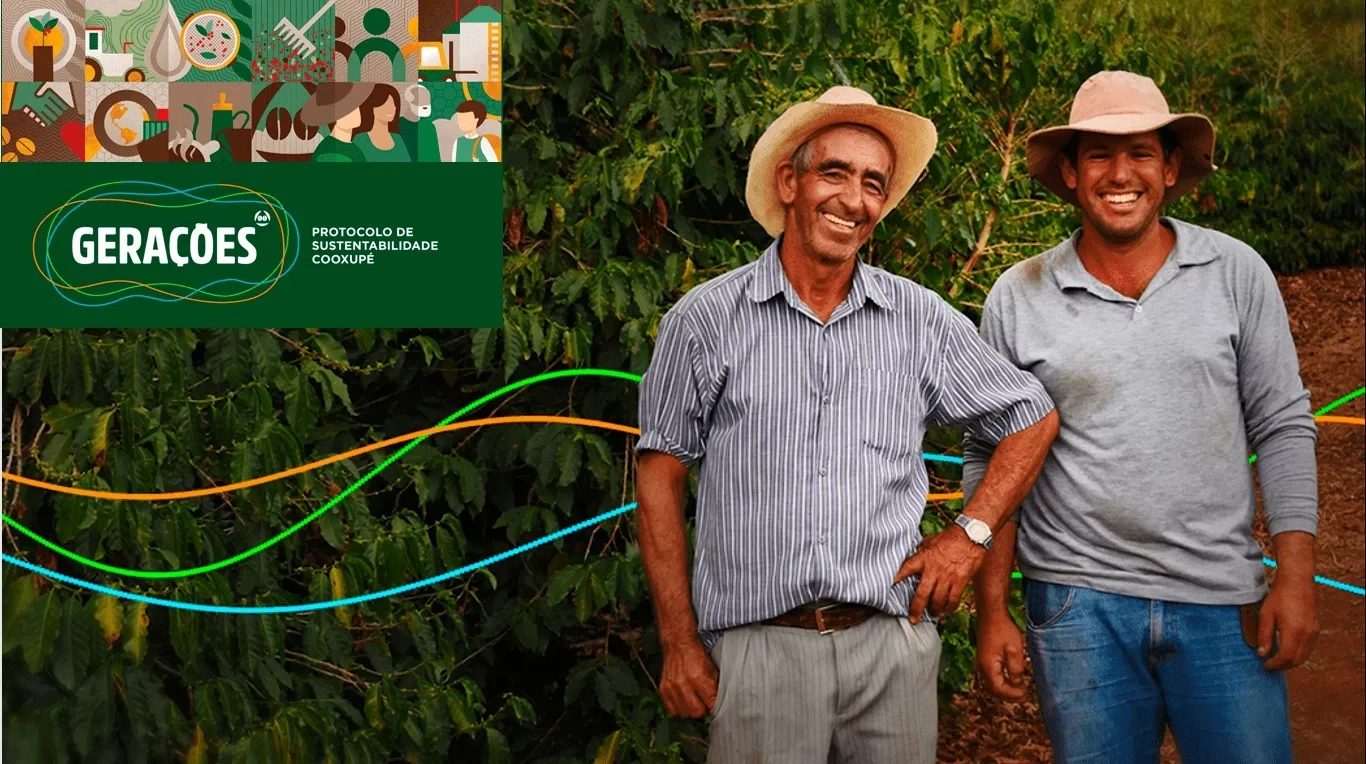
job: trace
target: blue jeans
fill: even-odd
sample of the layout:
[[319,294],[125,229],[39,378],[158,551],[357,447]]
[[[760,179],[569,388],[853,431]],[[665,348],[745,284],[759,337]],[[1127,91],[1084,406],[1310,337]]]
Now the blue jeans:
[[1057,764],[1157,764],[1165,729],[1169,724],[1184,763],[1290,764],[1291,756],[1287,691],[1284,673],[1267,671],[1253,649],[1243,640],[1239,607],[1186,604],[1115,595],[1084,588],[1026,580],[1024,594],[1027,625],[1026,640],[1039,692],[1042,713]]

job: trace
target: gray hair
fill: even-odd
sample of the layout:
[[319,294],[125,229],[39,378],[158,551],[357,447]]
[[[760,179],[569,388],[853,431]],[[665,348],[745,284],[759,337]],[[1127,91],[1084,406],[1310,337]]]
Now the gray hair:
[[817,137],[832,129],[839,127],[851,128],[873,136],[882,142],[887,149],[893,160],[893,169],[895,166],[896,154],[889,140],[879,131],[866,125],[855,123],[840,123],[826,126],[810,136],[792,153],[791,160],[795,170],[798,175],[804,174],[810,168],[811,158],[811,145]]

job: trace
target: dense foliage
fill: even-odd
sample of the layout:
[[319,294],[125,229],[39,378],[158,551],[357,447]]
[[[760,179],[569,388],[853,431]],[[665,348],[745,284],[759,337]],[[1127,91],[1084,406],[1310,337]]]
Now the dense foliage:
[[[1065,121],[1071,95],[1087,75],[1107,66],[1137,69],[1159,79],[1175,109],[1209,112],[1219,128],[1218,173],[1172,212],[1246,238],[1283,271],[1363,259],[1361,10],[1342,2],[1230,13],[1222,5],[1085,3],[827,2],[742,6],[716,2],[505,2],[508,25],[505,323],[501,329],[466,332],[359,330],[5,332],[5,470],[83,488],[151,492],[225,485],[429,426],[495,388],[547,369],[589,366],[643,372],[660,314],[691,286],[754,258],[766,243],[742,204],[746,156],[760,132],[786,106],[844,81],[935,119],[941,148],[926,177],[880,229],[868,253],[872,262],[921,281],[972,313],[1000,269],[1061,239],[1076,220],[1023,174],[1023,137],[1033,128]],[[706,725],[665,719],[654,689],[660,659],[630,514],[444,585],[358,606],[300,615],[206,616],[99,597],[7,566],[4,575],[4,751],[6,761],[500,761],[539,762],[700,760]],[[206,575],[160,581],[119,577],[76,564],[8,529],[4,548],[45,567],[159,597],[225,604],[299,603],[375,591],[462,566],[633,500],[631,437],[581,428],[511,424],[439,435],[421,444],[303,531],[251,558]],[[220,561],[275,537],[380,464],[392,447],[229,495],[167,502],[102,502],[6,484],[4,512],[46,538],[108,566],[173,571]],[[630,382],[588,378],[534,384],[469,416],[558,413],[635,424],[637,396]],[[972,617],[966,609],[940,625],[945,644],[940,685],[946,697],[970,682]],[[949,503],[927,512],[926,530],[941,529],[956,507]],[[956,449],[953,433],[934,432],[927,450]],[[954,486],[956,471],[936,465],[935,488]]]

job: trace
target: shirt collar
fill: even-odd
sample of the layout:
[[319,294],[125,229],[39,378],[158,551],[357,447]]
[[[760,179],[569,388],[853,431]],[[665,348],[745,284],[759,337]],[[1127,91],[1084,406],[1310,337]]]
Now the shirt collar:
[[[782,292],[791,306],[797,307],[801,302],[785,273],[779,254],[782,238],[780,234],[761,256],[757,263],[755,273],[749,284],[748,295],[755,303],[762,303]],[[868,299],[880,307],[889,310],[894,310],[894,305],[873,275],[871,267],[856,259],[851,287],[846,302],[854,307],[861,307]]]
[[[1052,263],[1052,271],[1060,288],[1086,288],[1095,284],[1096,280],[1085,268],[1080,259],[1076,247],[1082,231],[1078,227],[1062,245]],[[1204,264],[1212,261],[1217,257],[1214,248],[1197,246],[1191,229],[1181,222],[1164,216],[1159,219],[1172,230],[1175,236],[1175,243],[1168,260],[1178,266],[1188,266]]]

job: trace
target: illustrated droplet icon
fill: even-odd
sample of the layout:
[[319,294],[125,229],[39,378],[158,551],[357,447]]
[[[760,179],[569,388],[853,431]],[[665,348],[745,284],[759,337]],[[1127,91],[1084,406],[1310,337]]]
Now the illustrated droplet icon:
[[182,52],[180,39],[182,27],[169,0],[167,0],[164,9],[146,49],[146,64],[152,75],[164,81],[176,81],[188,74],[192,67],[190,62]]

